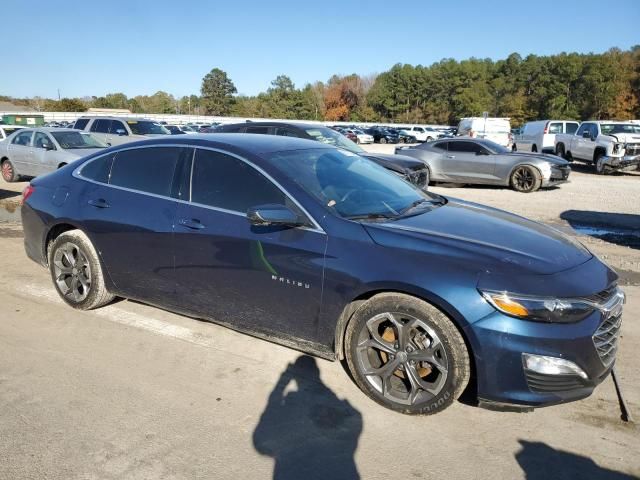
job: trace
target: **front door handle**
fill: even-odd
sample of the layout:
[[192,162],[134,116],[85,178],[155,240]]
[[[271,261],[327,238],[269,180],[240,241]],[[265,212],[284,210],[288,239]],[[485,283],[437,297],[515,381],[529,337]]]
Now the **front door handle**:
[[101,198],[97,199],[93,199],[88,201],[88,204],[97,208],[106,208],[110,207],[109,203],[105,200]]
[[451,159],[455,159],[455,155],[447,155],[447,158]]
[[199,220],[195,219],[180,219],[178,223],[182,226],[183,226],[190,229],[199,230],[205,228],[205,225],[200,222]]

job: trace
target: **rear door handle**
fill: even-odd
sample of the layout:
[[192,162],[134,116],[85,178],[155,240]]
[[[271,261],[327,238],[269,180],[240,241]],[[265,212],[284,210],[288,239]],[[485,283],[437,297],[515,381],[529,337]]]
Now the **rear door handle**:
[[195,219],[180,219],[178,223],[182,226],[183,226],[190,229],[199,230],[205,228],[205,225],[200,222],[199,220]]
[[93,199],[88,201],[88,204],[95,207],[100,208],[106,208],[110,207],[109,203],[105,200],[101,198],[99,199]]

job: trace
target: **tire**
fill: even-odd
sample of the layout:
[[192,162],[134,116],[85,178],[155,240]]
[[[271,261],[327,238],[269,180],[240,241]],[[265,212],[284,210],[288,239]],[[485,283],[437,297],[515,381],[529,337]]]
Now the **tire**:
[[556,146],[556,150],[555,152],[557,156],[561,157],[566,159],[564,146],[563,144],[559,144],[557,145]]
[[428,143],[433,141],[433,138],[429,136],[428,138],[427,136],[426,142]]
[[61,298],[71,307],[81,310],[90,310],[108,304],[116,297],[107,291],[101,266],[95,249],[86,235],[79,230],[70,230],[59,235],[50,245],[48,251],[48,263],[53,284]]
[[356,138],[356,144],[360,144],[361,143],[359,138]]
[[20,175],[17,174],[13,165],[9,159],[5,159],[0,166],[2,177],[5,181],[9,183],[16,182],[20,179]]
[[604,165],[600,162],[600,160],[604,155],[605,154],[601,151],[597,151],[594,155],[594,166],[595,170],[598,175],[605,175],[607,174],[607,170]]
[[538,190],[542,183],[542,178],[540,172],[534,167],[527,165],[520,165],[515,168],[511,175],[510,181],[512,188],[516,191],[524,193],[530,193]]
[[531,151],[533,153],[537,153],[537,146],[535,145],[533,145]]
[[512,152],[516,152],[517,151],[517,147],[515,143],[512,146]]
[[404,414],[423,415],[435,414],[447,408],[462,394],[470,379],[470,359],[464,340],[455,325],[437,308],[415,297],[398,293],[383,293],[373,297],[358,308],[347,326],[345,342],[345,355],[349,369],[358,387],[369,397],[384,407]]
[[388,143],[387,142],[386,138],[385,137],[381,137],[379,140],[379,143],[384,144]]

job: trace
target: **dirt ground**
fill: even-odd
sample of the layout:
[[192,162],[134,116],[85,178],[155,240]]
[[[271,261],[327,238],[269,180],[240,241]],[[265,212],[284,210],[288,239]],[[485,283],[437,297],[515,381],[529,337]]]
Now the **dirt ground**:
[[[589,399],[523,414],[492,412],[459,402],[441,414],[429,417],[408,417],[393,413],[365,398],[338,363],[306,358],[301,353],[210,324],[126,300],[91,312],[78,312],[64,305],[54,291],[47,271],[25,258],[17,198],[24,185],[0,183],[0,248],[3,253],[0,283],[0,480],[49,479],[315,478],[412,479],[450,478],[481,479],[628,479],[640,477],[640,427],[622,422],[612,381],[608,378]],[[559,227],[576,236],[621,273],[628,298],[617,365],[622,387],[636,420],[640,423],[640,251],[623,235],[598,238],[579,234],[562,214],[570,210],[639,216],[640,175],[601,177],[576,169],[569,184],[527,195],[498,188],[450,188],[434,185],[433,191],[510,210]],[[633,217],[611,220],[620,229],[633,224]],[[602,223],[597,214],[585,218]]]

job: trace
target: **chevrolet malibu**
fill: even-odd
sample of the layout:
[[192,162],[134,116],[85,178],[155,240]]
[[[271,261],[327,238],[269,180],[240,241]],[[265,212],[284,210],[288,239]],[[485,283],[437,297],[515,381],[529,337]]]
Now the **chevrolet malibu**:
[[345,359],[354,380],[366,395],[389,409],[408,414],[432,414],[447,408],[471,384],[480,404],[491,408],[522,409],[586,398],[609,373],[615,362],[624,296],[616,284],[616,274],[580,244],[556,230],[500,210],[425,192],[358,154],[308,140],[263,135],[211,134],[149,140],[106,149],[31,182],[23,194],[22,214],[27,255],[49,269],[54,288],[69,306],[85,310],[103,306],[119,295],[194,317],[205,319],[332,360]]

